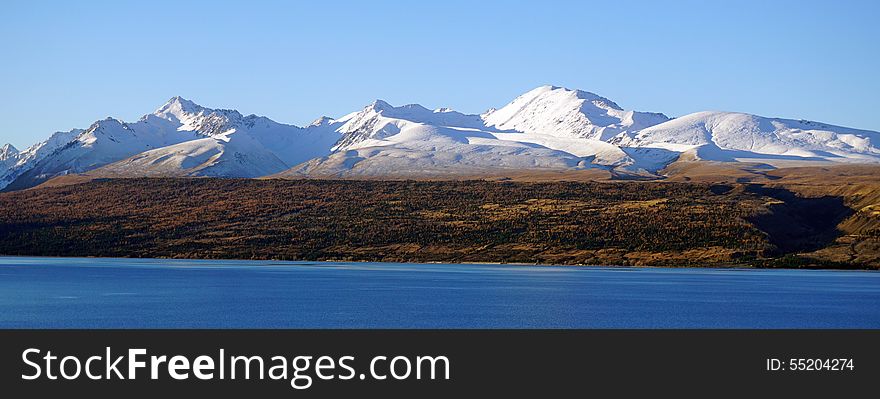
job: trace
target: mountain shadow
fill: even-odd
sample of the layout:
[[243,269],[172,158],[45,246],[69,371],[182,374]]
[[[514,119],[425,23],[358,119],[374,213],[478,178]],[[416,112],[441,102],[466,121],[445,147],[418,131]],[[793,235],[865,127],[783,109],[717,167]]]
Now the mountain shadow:
[[767,234],[769,240],[777,249],[777,253],[770,254],[774,256],[798,252],[810,252],[826,247],[843,233],[837,228],[839,224],[855,212],[845,204],[843,198],[834,196],[810,197],[802,197],[787,189],[776,187],[768,187],[756,184],[746,185],[746,191],[781,201],[768,206],[770,212],[752,217],[750,221],[758,228]]

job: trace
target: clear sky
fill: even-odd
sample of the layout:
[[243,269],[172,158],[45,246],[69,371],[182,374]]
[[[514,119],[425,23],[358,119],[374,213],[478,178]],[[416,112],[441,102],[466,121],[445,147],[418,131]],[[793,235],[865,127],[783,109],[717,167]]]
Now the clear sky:
[[527,90],[546,83],[591,91],[609,98],[627,109],[662,112],[672,117],[703,110],[741,111],[767,116],[807,119],[880,131],[880,1],[530,1],[304,1],[203,1],[4,1],[0,16],[0,142],[10,142],[21,149],[47,137],[53,131],[86,126],[109,115],[131,122],[177,94],[203,105],[265,115],[279,122],[303,125],[322,115],[341,116],[380,98],[396,105],[418,102],[430,108],[447,106],[465,112],[476,113],[502,105]]

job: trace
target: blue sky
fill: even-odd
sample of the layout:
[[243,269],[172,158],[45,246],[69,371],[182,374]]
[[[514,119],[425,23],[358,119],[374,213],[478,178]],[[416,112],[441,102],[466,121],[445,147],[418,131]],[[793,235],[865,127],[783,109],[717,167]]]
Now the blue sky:
[[813,120],[880,131],[880,1],[545,1],[341,2],[337,1],[281,2],[251,1],[48,2],[6,0],[0,16],[0,140],[22,149],[55,131],[86,126],[106,115],[132,121],[178,94],[203,105],[265,115],[277,121],[302,125],[322,115],[340,116],[380,98],[396,105],[417,102],[431,108],[446,106],[473,113],[501,106],[523,92],[546,83],[591,91],[609,98],[628,109],[662,112],[672,117],[702,110],[744,111],[761,115]]

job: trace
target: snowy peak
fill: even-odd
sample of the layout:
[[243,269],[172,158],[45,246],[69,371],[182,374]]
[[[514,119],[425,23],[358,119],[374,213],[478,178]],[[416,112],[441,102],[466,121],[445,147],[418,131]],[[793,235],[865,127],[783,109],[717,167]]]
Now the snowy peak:
[[375,112],[382,112],[391,109],[395,108],[385,101],[380,99],[376,99],[364,109],[366,110],[371,110]]
[[417,122],[421,122],[425,120],[425,116],[433,112],[418,104],[408,104],[396,107],[383,100],[377,99],[363,109],[362,113],[369,114],[375,113],[389,118],[402,119]]
[[95,122],[87,129],[76,137],[75,141],[87,146],[91,145],[100,140],[109,140],[118,143],[126,142],[134,133],[129,125],[122,121],[111,117],[106,118]]
[[196,114],[203,112],[206,109],[191,101],[183,98],[179,96],[175,96],[170,99],[163,105],[151,114],[161,118],[169,120],[181,121]]
[[486,124],[501,129],[571,138],[585,138],[603,141],[623,132],[639,130],[669,120],[664,114],[629,111],[624,110],[613,101],[590,92],[553,86],[541,86],[522,95],[500,109],[482,114]]
[[151,114],[146,115],[139,121],[151,124],[161,125],[166,122],[176,126],[176,130],[195,132],[204,136],[214,137],[228,133],[241,125],[245,119],[238,111],[234,110],[206,108],[179,96],[175,96]]
[[384,117],[385,113],[391,110],[393,114],[394,107],[387,103],[381,100],[376,100],[359,111],[348,115],[338,120],[343,124],[335,130],[342,135],[342,136],[333,148],[333,151],[347,148],[370,139],[381,139],[389,135],[393,135],[400,131],[397,121]]
[[587,103],[599,108],[612,110],[623,111],[616,103],[606,98],[593,93],[577,89],[570,89],[556,86],[546,85],[531,90],[519,96],[503,108],[508,108],[508,111],[516,110],[510,105],[515,105],[523,107],[536,102],[541,104],[561,106],[572,105],[580,105]]
[[0,188],[3,188],[10,179],[10,174],[12,167],[13,169],[19,160],[20,155],[16,148],[10,144],[4,144],[0,149]]
[[243,116],[238,111],[206,108],[178,95],[136,122],[128,123],[112,118],[97,121],[87,129],[59,132],[21,152],[10,145],[0,146],[0,188],[28,188],[55,176],[96,170],[115,176],[200,176],[255,177],[281,173],[285,168],[297,175],[332,176],[430,176],[461,173],[474,176],[487,171],[564,170],[603,169],[617,173],[657,176],[658,171],[675,161],[700,160],[728,162],[760,162],[774,167],[816,162],[880,163],[880,133],[802,120],[798,121],[727,112],[700,112],[669,120],[664,114],[626,110],[609,99],[590,92],[555,86],[542,86],[522,94],[503,107],[477,115],[458,112],[449,108],[428,108],[418,104],[396,106],[379,99],[341,118],[321,117],[305,128],[275,122],[268,118],[254,115]]
[[[287,165],[279,159],[299,161],[302,156],[295,148],[296,133],[303,130],[294,126],[278,124],[266,118],[255,116],[244,117],[236,110],[215,110],[203,107],[181,97],[173,97],[153,113],[145,115],[138,122],[128,123],[110,117],[94,122],[86,131],[76,130],[65,133],[57,133],[48,140],[29,149],[26,155],[20,156],[15,168],[0,174],[0,188],[7,186],[18,188],[30,187],[58,175],[90,171],[135,155],[187,142],[194,143],[205,137],[208,141],[196,143],[192,154],[201,154],[217,148],[224,148],[233,133],[240,132],[243,136],[234,143],[236,150],[222,152],[226,158],[220,158],[211,165],[226,162],[220,169],[238,175],[251,176],[245,169],[278,171]],[[278,156],[266,148],[279,151]],[[139,175],[136,171],[130,169],[131,175]],[[142,164],[145,170],[152,165]],[[252,145],[242,145],[247,142],[257,143]],[[236,167],[240,163],[247,166]]]
[[337,151],[367,144],[373,145],[380,144],[384,140],[399,133],[408,126],[419,125],[448,128],[485,129],[485,125],[479,115],[464,114],[448,108],[441,108],[432,110],[418,104],[409,104],[396,107],[382,100],[376,100],[358,112],[350,114],[335,121],[342,124],[335,130],[343,136],[332,150]]
[[339,119],[340,121],[363,120],[368,120],[379,116],[390,119],[394,119],[416,123],[428,124],[441,126],[462,127],[482,127],[483,124],[478,115],[463,114],[447,107],[439,108],[432,110],[425,107],[419,104],[408,104],[400,106],[394,106],[382,100],[376,100],[360,111]]
[[0,147],[0,161],[5,161],[14,157],[20,153],[15,147],[8,143]]
[[811,121],[770,118],[741,113],[712,111],[689,114],[642,130],[632,135],[622,136],[613,143],[624,146],[661,148],[679,152],[691,151],[699,159],[723,161],[740,161],[760,159],[768,163],[775,161],[825,161],[848,162],[877,162],[880,155],[880,133],[836,126]]
[[617,104],[610,100],[594,93],[585,91],[578,89],[571,89],[549,85],[545,85],[532,90],[524,95],[524,97],[536,97],[547,93],[559,97],[572,97],[592,103],[598,107],[609,109],[622,110]]
[[321,116],[308,125],[308,127],[319,127],[326,126],[334,122],[334,119],[327,116]]
[[339,138],[339,134],[319,125],[332,122],[321,120],[316,129],[304,129],[296,126],[278,123],[266,117],[255,115],[242,116],[238,111],[202,107],[179,97],[174,97],[154,114],[145,115],[137,124],[132,124],[135,131],[149,133],[144,135],[161,139],[161,144],[142,140],[142,149],[127,154],[101,166],[93,173],[100,175],[117,176],[207,176],[252,178],[276,173],[315,157],[327,155],[331,147]]

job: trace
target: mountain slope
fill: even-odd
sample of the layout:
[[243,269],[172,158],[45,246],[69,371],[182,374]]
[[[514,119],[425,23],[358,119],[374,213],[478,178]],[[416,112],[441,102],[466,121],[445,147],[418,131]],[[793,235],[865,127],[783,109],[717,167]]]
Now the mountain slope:
[[656,170],[678,157],[676,153],[656,148],[625,149],[603,141],[607,137],[669,120],[664,115],[623,110],[615,103],[591,93],[550,86],[542,86],[519,97],[503,108],[480,115],[463,114],[446,108],[431,110],[416,104],[395,107],[381,100],[377,100],[360,111],[346,115],[338,120],[323,120],[321,126],[343,135],[331,155],[294,168],[286,175],[345,176],[418,175],[472,174],[516,170],[613,168],[638,173]]
[[194,176],[237,177],[258,177],[277,172],[289,166],[249,137],[237,133],[225,139],[212,137],[202,138],[143,152],[123,160],[109,164],[94,171],[94,175],[134,177],[147,176],[151,177]]
[[19,158],[19,151],[15,147],[8,143],[0,147],[0,176],[8,171],[12,167],[16,164]]
[[200,176],[255,177],[278,172],[314,157],[326,154],[339,136],[314,134],[296,126],[280,124],[266,118],[253,115],[243,116],[235,110],[216,110],[203,107],[180,97],[174,97],[154,112],[133,123],[127,123],[111,118],[96,122],[87,130],[77,132],[76,137],[55,149],[51,154],[31,160],[24,171],[13,178],[9,188],[14,189],[29,187],[56,176],[95,170],[96,175],[104,174],[129,177],[142,176]]
[[75,139],[56,149],[51,153],[34,162],[32,167],[22,173],[8,185],[9,190],[30,187],[57,176],[73,173],[82,173],[150,149],[194,139],[196,135],[191,132],[170,132],[162,126],[157,126],[145,120],[130,124],[112,118],[108,118],[94,123],[90,128],[77,135]]
[[624,110],[610,100],[592,93],[551,86],[541,86],[518,97],[502,108],[484,114],[485,124],[504,130],[513,130],[522,132],[572,138],[587,138],[595,140],[605,141],[622,132],[635,131],[667,121],[669,118],[659,113],[648,113]]
[[606,143],[584,141],[577,144],[581,150],[576,154],[539,145],[536,139],[528,140],[524,134],[514,131],[503,131],[487,126],[479,115],[463,114],[446,108],[433,110],[414,104],[395,107],[381,100],[377,100],[359,111],[335,120],[324,119],[309,129],[335,131],[341,135],[333,153],[298,166],[283,175],[298,176],[302,175],[348,177],[357,176],[432,176],[454,174],[484,173],[490,171],[541,169],[586,169],[594,167],[592,163],[598,154],[607,151],[615,153],[611,158],[627,157],[625,153]]
[[717,112],[697,112],[629,134],[624,134],[615,138],[610,142],[623,146],[646,148],[660,148],[687,154],[693,159],[728,162],[759,161],[769,164],[784,164],[794,162],[830,162],[871,163],[880,161],[880,133],[836,126],[815,122],[762,117],[743,113]]
[[395,106],[379,100],[337,119],[321,117],[306,128],[283,124],[257,115],[242,116],[238,111],[206,108],[177,96],[132,124],[111,118],[95,122],[89,129],[54,133],[50,138],[18,153],[11,145],[0,149],[0,188],[15,189],[31,187],[56,176],[86,172],[93,176],[136,177],[140,176],[295,177],[429,177],[455,175],[474,176],[529,172],[593,170],[618,177],[660,177],[674,162],[679,170],[692,161],[738,163],[762,170],[773,167],[844,163],[880,163],[880,133],[811,122],[727,112],[700,112],[671,119],[662,114],[627,110],[608,99],[589,92],[544,85],[521,95],[504,106],[478,115],[458,112],[448,108],[430,109],[417,104]]
[[19,152],[15,147],[8,143],[0,147],[0,164],[11,163],[16,162],[18,158]]
[[22,174],[30,169],[39,161],[70,142],[84,131],[80,129],[74,129],[64,132],[55,132],[47,139],[41,142],[37,143],[7,159],[7,162],[0,164],[0,189],[3,189]]
[[[227,115],[227,120],[222,123],[211,123],[215,127],[209,136],[143,152],[96,170],[93,174],[131,177],[140,176],[177,176],[258,177],[276,173],[313,158],[327,154],[340,137],[335,132],[318,129],[305,129],[290,125],[281,124],[264,117],[252,115],[244,117],[235,112]],[[181,119],[184,129],[194,125],[196,131],[204,132],[203,124]]]

